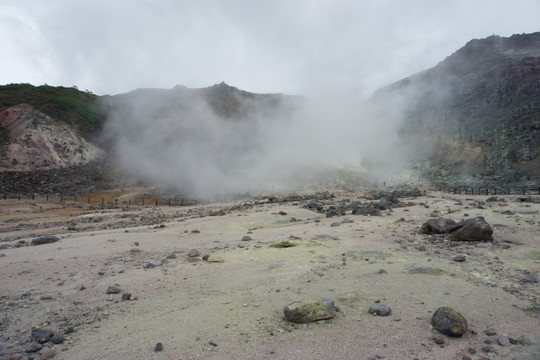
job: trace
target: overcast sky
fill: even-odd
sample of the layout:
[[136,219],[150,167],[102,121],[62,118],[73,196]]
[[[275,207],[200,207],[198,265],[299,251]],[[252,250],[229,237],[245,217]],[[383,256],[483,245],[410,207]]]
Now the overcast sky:
[[540,31],[540,0],[211,0],[0,0],[0,84],[26,82],[36,85],[43,84],[73,86],[99,94],[116,94],[143,87],[173,88],[177,83],[189,87],[206,87],[222,81],[248,91],[264,93],[308,94],[322,90],[363,97],[383,86],[419,71],[432,67],[473,38],[483,38],[494,34],[503,36]]

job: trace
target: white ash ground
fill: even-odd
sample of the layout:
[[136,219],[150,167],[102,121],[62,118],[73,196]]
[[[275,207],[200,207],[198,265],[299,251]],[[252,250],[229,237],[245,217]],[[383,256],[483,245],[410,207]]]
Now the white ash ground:
[[[302,207],[303,202],[271,203],[261,200],[193,207],[133,207],[121,209],[90,210],[84,205],[21,202],[14,200],[0,202],[0,232],[6,249],[0,250],[2,271],[0,359],[13,356],[66,359],[198,359],[286,359],[299,356],[305,359],[346,358],[426,359],[497,358],[533,359],[539,350],[540,329],[538,317],[540,256],[540,203],[516,201],[517,196],[503,196],[506,201],[482,203],[488,196],[433,194],[422,197],[399,199],[410,205],[383,212],[381,216],[348,215],[330,218]],[[422,235],[419,228],[432,214],[457,220],[482,215],[494,229],[494,242],[456,243],[443,236]],[[329,296],[341,310],[333,320],[304,325],[284,321],[282,308],[293,301]],[[451,306],[467,318],[471,331],[461,338],[446,338],[443,346],[435,343],[430,321],[433,312],[440,306]],[[32,328],[38,327],[64,334],[69,329],[64,345],[46,344],[39,353],[25,354]],[[533,344],[500,346],[491,335],[496,354],[482,351],[488,328],[516,339],[525,334]],[[17,242],[44,235],[56,235],[62,239],[54,244],[16,247]],[[372,316],[367,310],[378,299],[393,310],[389,317]],[[335,204],[361,198],[361,193],[336,190]],[[269,247],[273,242],[288,240],[299,246],[278,249]],[[108,285],[120,284],[121,294],[106,294]],[[201,255],[193,258],[186,254],[196,248]],[[465,255],[464,263],[451,260],[458,255]],[[158,341],[163,344],[162,352],[153,352]],[[205,253],[218,262],[200,260]],[[131,300],[121,300],[123,293],[131,293]],[[252,240],[242,241],[247,234]]]

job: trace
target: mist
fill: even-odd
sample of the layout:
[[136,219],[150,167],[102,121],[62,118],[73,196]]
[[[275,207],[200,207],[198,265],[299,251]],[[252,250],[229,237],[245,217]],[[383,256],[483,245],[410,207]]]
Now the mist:
[[[220,84],[206,90],[177,87],[171,90],[141,90],[114,98],[114,110],[106,128],[106,137],[114,139],[117,164],[131,176],[153,183],[170,186],[192,197],[205,199],[223,196],[271,190],[293,190],[306,186],[340,182],[332,173],[338,172],[365,178],[370,173],[380,178],[398,176],[404,172],[404,161],[401,157],[402,151],[396,149],[399,124],[399,113],[381,112],[379,108],[356,99],[321,94],[308,97],[273,95],[266,95],[252,99],[237,89]],[[234,103],[238,103],[238,109],[230,117],[217,113],[203,94],[209,89],[222,91]]]

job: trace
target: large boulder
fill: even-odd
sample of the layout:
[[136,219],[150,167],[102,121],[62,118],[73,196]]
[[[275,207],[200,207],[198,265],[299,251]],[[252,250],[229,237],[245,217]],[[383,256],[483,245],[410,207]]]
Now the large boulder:
[[297,323],[307,323],[333,318],[335,314],[335,308],[334,301],[325,297],[306,301],[296,301],[284,307],[284,313],[287,320]]
[[441,307],[436,310],[432,317],[432,324],[435,329],[441,333],[448,336],[455,337],[461,337],[467,331],[468,327],[468,323],[464,316],[455,310],[449,307]]
[[455,224],[450,230],[451,236],[454,240],[466,241],[488,241],[492,240],[493,229],[485,220],[483,217],[478,217]]

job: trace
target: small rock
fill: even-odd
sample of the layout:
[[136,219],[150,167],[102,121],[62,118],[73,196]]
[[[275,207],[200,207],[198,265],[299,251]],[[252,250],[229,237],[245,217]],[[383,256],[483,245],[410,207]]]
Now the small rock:
[[487,345],[483,345],[481,348],[482,351],[488,353],[495,353],[497,352],[495,348],[491,345],[485,344]]
[[277,214],[282,215],[286,215],[288,214],[284,211],[279,211],[279,213]]
[[531,339],[527,336],[526,335],[522,335],[518,340],[519,344],[526,346],[531,345]]
[[51,342],[55,344],[59,344],[63,343],[65,339],[64,335],[60,334],[56,334],[51,338]]
[[242,237],[241,241],[251,241],[252,239],[250,236],[246,235]]
[[441,336],[437,336],[433,337],[434,342],[438,345],[444,345],[445,343],[445,339]]
[[196,257],[200,256],[200,252],[196,249],[192,249],[188,252],[187,256],[190,257]]
[[148,267],[152,268],[154,267],[158,267],[162,265],[163,265],[163,261],[161,260],[154,260],[148,263]]
[[168,255],[167,258],[168,259],[176,259],[177,257],[178,256],[174,253],[172,253]]
[[74,224],[70,225],[67,227],[68,231],[75,231],[77,230],[76,225],[72,225]]
[[209,345],[213,345],[211,346],[217,347],[218,346],[216,342],[212,341],[209,341]]
[[503,335],[504,336],[499,337],[498,340],[499,345],[504,346],[508,346],[510,345],[510,341],[509,341],[508,337]]
[[133,294],[130,293],[123,293],[122,295],[122,299],[123,301],[127,301],[131,299],[131,295]]
[[497,331],[494,329],[486,329],[484,332],[485,335],[489,336],[493,336],[497,335]]
[[331,227],[337,227],[341,225],[341,223],[339,222],[333,222],[331,225]]
[[377,272],[380,274],[387,274],[387,271],[383,269],[381,269]]
[[448,307],[441,307],[436,310],[432,317],[432,324],[436,330],[440,332],[445,335],[453,337],[459,337],[463,335],[467,331],[468,325],[467,320],[459,313],[453,309]]
[[457,255],[459,256],[455,256],[452,260],[456,262],[465,262],[466,258],[464,255]]
[[198,234],[201,232],[198,230],[192,230],[191,233],[194,234]]
[[56,356],[57,352],[51,349],[47,349],[43,351],[42,350],[40,360],[46,360],[54,358]]
[[117,294],[121,292],[121,289],[119,285],[117,284],[113,285],[108,286],[107,291],[106,289],[106,294]]
[[32,353],[37,352],[42,349],[42,347],[44,346],[37,342],[32,342],[26,347],[25,351],[28,353]]
[[208,260],[210,255],[208,254],[206,254],[202,256],[202,260],[207,261]]
[[375,314],[379,316],[387,316],[391,313],[391,309],[387,306],[384,304],[380,303],[376,303],[370,307],[369,312],[371,314]]
[[160,342],[159,342],[155,345],[154,352],[161,352],[163,349],[163,344]]
[[53,336],[54,335],[52,331],[48,330],[37,329],[33,329],[31,332],[31,338],[35,340],[37,342],[41,344],[48,342]]

